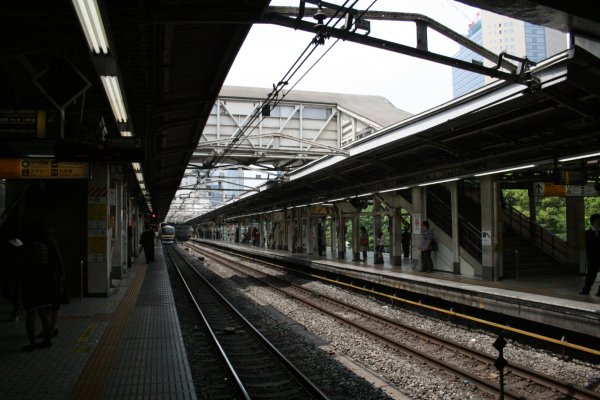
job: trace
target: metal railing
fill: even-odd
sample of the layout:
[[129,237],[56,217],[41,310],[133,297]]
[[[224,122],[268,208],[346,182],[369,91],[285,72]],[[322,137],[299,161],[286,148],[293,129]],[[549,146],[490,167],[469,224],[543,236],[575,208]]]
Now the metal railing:
[[482,250],[481,229],[479,229],[459,216],[459,243],[461,247],[465,249],[468,253],[481,263],[482,261]]
[[561,263],[566,264],[568,260],[568,244],[562,239],[539,225],[511,206],[504,207],[504,224],[522,237],[531,241],[537,248],[557,261]]
[[[449,195],[446,201],[441,197],[445,196],[440,192],[444,189],[437,189],[430,188],[427,193],[427,216],[441,229],[450,236],[452,236],[452,231],[451,208],[448,204],[450,203]],[[472,256],[481,263],[482,260],[481,229],[475,226],[459,215],[459,245]]]
[[451,207],[447,204],[450,204],[450,198],[445,199],[442,197],[446,197],[441,190],[436,190],[432,187],[427,189],[427,201],[426,205],[427,209],[427,218],[432,220],[443,231],[450,236],[452,236],[452,226]]

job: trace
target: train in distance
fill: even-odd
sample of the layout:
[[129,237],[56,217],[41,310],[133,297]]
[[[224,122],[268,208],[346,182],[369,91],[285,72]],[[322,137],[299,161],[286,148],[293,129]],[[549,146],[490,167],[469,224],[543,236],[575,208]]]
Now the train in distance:
[[175,236],[176,240],[181,242],[190,240],[193,234],[193,229],[192,227],[188,225],[178,224],[179,225],[175,225]]
[[173,226],[166,224],[161,224],[159,233],[160,239],[162,244],[173,244],[175,241],[175,234],[176,230]]

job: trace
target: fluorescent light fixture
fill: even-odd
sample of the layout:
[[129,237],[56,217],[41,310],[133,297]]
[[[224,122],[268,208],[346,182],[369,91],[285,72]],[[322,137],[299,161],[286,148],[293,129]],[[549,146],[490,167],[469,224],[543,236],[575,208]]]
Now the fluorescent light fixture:
[[138,181],[139,182],[144,182],[143,174],[140,172],[136,172],[135,174]]
[[53,158],[55,157],[54,154],[26,154],[25,157],[32,158]]
[[451,179],[446,179],[442,180],[434,181],[421,184],[417,185],[421,187],[424,186],[428,186],[430,185],[444,183],[453,181],[457,181],[460,179],[458,178],[449,178]]
[[374,192],[368,192],[370,193],[366,193],[358,195],[356,196],[358,197],[364,197],[369,196],[374,194]]
[[528,165],[517,167],[510,168],[499,170],[490,171],[482,173],[475,174],[474,176],[478,177],[483,176],[513,171],[531,168],[536,166],[534,165],[536,164],[532,164]]
[[93,52],[97,54],[108,54],[108,42],[96,0],[72,0],[75,9],[90,49]]
[[131,137],[133,136],[131,131],[125,130],[120,132],[121,136],[126,137]]
[[395,191],[408,189],[410,187],[406,186],[402,186],[404,187],[401,187],[389,189],[379,191],[379,193],[385,193]]
[[124,104],[123,98],[117,76],[101,76],[101,80],[108,97],[110,103],[117,122],[127,122],[127,115]]
[[132,164],[133,170],[137,172],[141,171],[141,167],[140,163],[136,162],[133,162]]
[[342,198],[328,200],[328,202],[333,202],[342,201],[346,199],[346,197]]
[[564,162],[576,160],[586,158],[595,157],[600,156],[600,153],[596,152],[598,153],[593,153],[582,155],[570,157],[569,158],[559,159],[559,162]]

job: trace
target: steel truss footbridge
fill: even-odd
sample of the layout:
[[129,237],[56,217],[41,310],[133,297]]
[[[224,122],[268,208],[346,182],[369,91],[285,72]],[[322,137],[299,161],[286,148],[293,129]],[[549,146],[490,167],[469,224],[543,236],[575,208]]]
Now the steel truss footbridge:
[[267,182],[285,179],[283,174],[327,155],[349,155],[346,146],[389,125],[410,117],[409,113],[396,108],[384,97],[304,91],[292,91],[274,105],[264,109],[263,101],[270,89],[224,86],[214,105],[199,142],[193,153],[181,185],[171,205],[167,220],[174,222],[184,222],[209,211]]

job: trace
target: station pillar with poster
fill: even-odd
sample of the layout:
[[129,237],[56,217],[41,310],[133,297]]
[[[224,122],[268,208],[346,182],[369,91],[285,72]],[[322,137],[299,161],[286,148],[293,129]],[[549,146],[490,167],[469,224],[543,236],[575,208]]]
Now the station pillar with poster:
[[109,212],[110,169],[108,164],[102,164],[98,163],[94,165],[94,174],[88,185],[87,240],[87,294],[94,296],[110,296],[111,270],[111,261],[109,257],[111,253],[111,240],[112,232],[110,231]]

